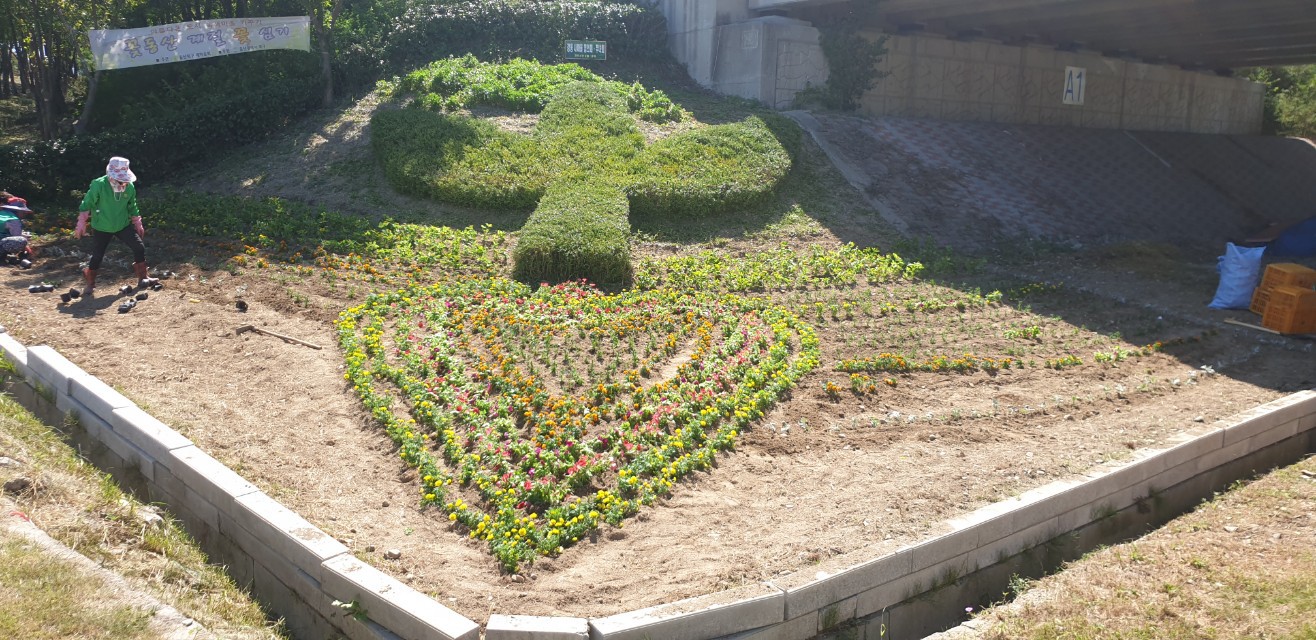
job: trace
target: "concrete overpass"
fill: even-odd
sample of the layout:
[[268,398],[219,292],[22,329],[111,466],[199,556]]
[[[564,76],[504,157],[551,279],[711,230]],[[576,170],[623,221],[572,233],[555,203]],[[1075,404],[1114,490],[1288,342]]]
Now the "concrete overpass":
[[[1316,0],[878,0],[875,17],[864,26],[869,37],[887,36],[889,53],[881,68],[888,76],[864,98],[861,110],[871,114],[1111,128],[1222,133],[1258,133],[1261,127],[1263,90],[1259,85],[1230,76],[1240,67],[1316,63]],[[813,23],[848,16],[874,0],[656,0],[668,17],[671,48],[698,82],[722,92],[760,100],[779,109],[790,106],[798,89],[825,82],[827,70]],[[1086,82],[1077,102],[1071,98],[1075,72]]]
[[[1035,42],[1074,49],[1079,48],[1104,52],[1117,57],[1130,57],[1197,68],[1221,70],[1243,67],[1292,65],[1316,62],[1316,3],[1307,0],[879,0],[877,28],[893,33],[919,30],[955,38],[984,38],[1013,43]],[[865,0],[842,2],[824,0],[748,0],[749,11],[817,16],[817,11],[842,11]]]

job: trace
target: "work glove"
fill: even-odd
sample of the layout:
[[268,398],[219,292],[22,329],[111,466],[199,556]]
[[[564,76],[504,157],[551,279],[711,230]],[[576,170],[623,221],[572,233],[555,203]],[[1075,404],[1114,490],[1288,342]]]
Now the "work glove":
[[140,216],[135,216],[131,218],[132,224],[137,233],[139,237],[144,238],[145,232],[143,224]]
[[90,212],[80,212],[74,232],[76,238],[81,239],[87,232],[87,227],[89,220]]

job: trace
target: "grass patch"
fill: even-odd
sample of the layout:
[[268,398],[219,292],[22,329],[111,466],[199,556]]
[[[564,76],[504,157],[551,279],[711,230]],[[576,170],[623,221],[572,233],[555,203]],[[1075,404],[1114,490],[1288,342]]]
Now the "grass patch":
[[1103,549],[1067,566],[1064,572],[1039,580],[1021,601],[980,615],[992,624],[983,638],[1048,640],[1056,638],[1089,639],[1241,640],[1259,638],[1316,639],[1316,541],[1295,532],[1295,516],[1301,521],[1316,508],[1316,483],[1301,473],[1316,470],[1316,460],[1309,460],[1274,472],[1248,485],[1239,484],[1195,511],[1136,541]]
[[[152,530],[145,529],[139,514],[148,507],[122,492],[112,479],[82,460],[57,432],[39,421],[10,398],[0,396],[0,451],[24,464],[20,470],[0,468],[0,481],[6,481],[21,474],[38,479],[41,489],[18,500],[18,507],[36,521],[53,538],[124,577],[134,587],[151,594],[225,638],[266,639],[283,638],[280,624],[271,623],[258,605],[218,566],[208,564],[207,558],[180,526],[164,513],[164,525]],[[22,616],[38,618],[47,607],[38,600],[20,600],[18,605],[27,611]],[[11,632],[0,621],[0,637],[13,638],[45,637]],[[49,637],[137,637],[125,634],[98,636],[72,633]],[[14,585],[0,573],[0,592]],[[50,581],[58,580],[63,570],[51,566]],[[76,598],[71,595],[69,602],[94,602],[96,597]]]
[[149,629],[150,613],[127,606],[103,606],[105,583],[97,577],[88,575],[70,563],[53,558],[36,544],[0,532],[0,637],[34,640],[75,638],[92,640],[99,639],[131,640],[157,637]]

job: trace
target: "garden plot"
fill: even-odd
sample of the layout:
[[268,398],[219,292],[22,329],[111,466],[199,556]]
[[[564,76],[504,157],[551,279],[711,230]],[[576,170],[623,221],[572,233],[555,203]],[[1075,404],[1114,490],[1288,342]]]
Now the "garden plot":
[[[506,266],[505,245],[494,230],[425,235],[404,225],[371,238],[377,249],[322,256],[313,264],[282,265],[275,245],[247,257],[270,265],[211,271],[175,255],[178,278],[130,314],[117,315],[17,292],[4,303],[5,324],[26,344],[46,343],[141,402],[143,406],[376,565],[475,620],[497,613],[596,617],[858,559],[930,534],[947,518],[1115,459],[1179,432],[1282,396],[1311,363],[1301,344],[1254,341],[1247,333],[1216,333],[1195,317],[1196,300],[1162,300],[1183,315],[1121,303],[1066,286],[972,273],[973,285],[943,285],[887,254],[841,246],[787,252],[776,242],[732,245],[640,261],[636,278],[655,287],[598,305],[596,324],[586,324],[598,294],[582,287],[539,292],[467,278],[465,298],[451,291],[427,299],[426,311],[380,327],[378,339],[395,367],[408,359],[396,348],[437,335],[440,319],[467,343],[447,355],[474,369],[500,351],[517,374],[542,379],[543,410],[557,404],[587,422],[574,444],[595,442],[587,457],[571,455],[535,500],[517,500],[501,534],[520,518],[535,554],[502,555],[487,537],[501,507],[479,488],[482,477],[494,493],[510,485],[493,468],[447,461],[441,431],[417,425],[410,436],[380,425],[380,415],[362,407],[352,376],[352,349],[319,351],[232,329],[250,323],[321,344],[333,344],[347,328],[333,325],[338,311],[367,305],[367,291],[381,291],[374,303],[404,311],[407,287],[430,288],[438,271],[496,272]],[[701,353],[700,323],[687,327],[686,310],[714,322],[718,344],[747,317],[787,317],[786,361],[793,371],[806,368],[789,388],[776,390],[760,416],[721,415],[702,444],[678,439],[701,459],[654,453],[680,436],[675,420],[631,441],[650,448],[623,463],[603,441],[681,385],[662,387]],[[51,258],[36,272],[4,272],[12,287],[36,278],[73,280],[73,261]],[[396,420],[417,420],[407,384],[380,387]],[[416,267],[411,256],[433,242],[450,248],[446,264]],[[435,315],[434,303],[464,299],[469,316]],[[486,455],[458,438],[462,462]],[[574,305],[583,312],[573,323],[553,314]],[[804,360],[809,334],[817,336],[815,364]],[[689,292],[696,286],[705,293],[661,297],[663,287]],[[765,355],[771,353],[775,333],[761,328]],[[514,329],[537,305],[544,318]],[[647,454],[648,470],[620,473]],[[625,489],[626,477],[648,486],[650,493]],[[530,441],[507,439],[508,450],[524,452]],[[237,296],[251,304],[244,314],[233,307]]]
[[[12,292],[0,307],[0,319],[23,344],[50,344],[380,568],[475,621],[496,614],[603,616],[801,572],[810,576],[932,535],[946,519],[1084,470],[1313,384],[1310,344],[1225,327],[1203,306],[1214,283],[1207,270],[1130,272],[1130,261],[1095,252],[1029,257],[1011,247],[1001,262],[984,262],[917,248],[895,254],[846,242],[887,237],[879,218],[806,143],[774,197],[758,209],[673,221],[633,219],[633,288],[605,294],[580,285],[535,290],[506,280],[524,211],[485,213],[419,201],[392,192],[368,155],[363,112],[253,149],[204,179],[214,193],[143,191],[154,266],[179,274],[128,314],[113,314],[113,296],[67,305],[23,289],[42,280],[73,287],[86,249],[66,234],[74,213],[64,212],[36,269],[0,273]],[[310,206],[279,197],[293,182],[280,169],[333,182]],[[103,275],[106,292],[130,272],[125,256],[112,247]],[[248,324],[337,349],[317,350],[234,329]],[[381,211],[398,213],[397,220],[373,221]]]

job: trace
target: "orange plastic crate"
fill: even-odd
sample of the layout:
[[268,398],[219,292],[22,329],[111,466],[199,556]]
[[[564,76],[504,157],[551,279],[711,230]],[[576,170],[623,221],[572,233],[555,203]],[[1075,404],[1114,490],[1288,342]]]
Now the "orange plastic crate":
[[1316,284],[1316,270],[1296,263],[1274,263],[1267,266],[1260,285],[1261,289],[1272,289],[1279,286],[1290,285],[1310,289]]
[[1297,334],[1316,333],[1316,290],[1298,286],[1282,285],[1274,288],[1269,295],[1262,321],[1264,327],[1286,334]]
[[1263,315],[1272,289],[1258,286],[1254,291],[1249,308],[1252,312]]
[[1316,286],[1316,270],[1296,263],[1275,263],[1267,266],[1260,284],[1254,291],[1249,308],[1252,312],[1263,315],[1271,292],[1275,287],[1287,285],[1310,289]]

